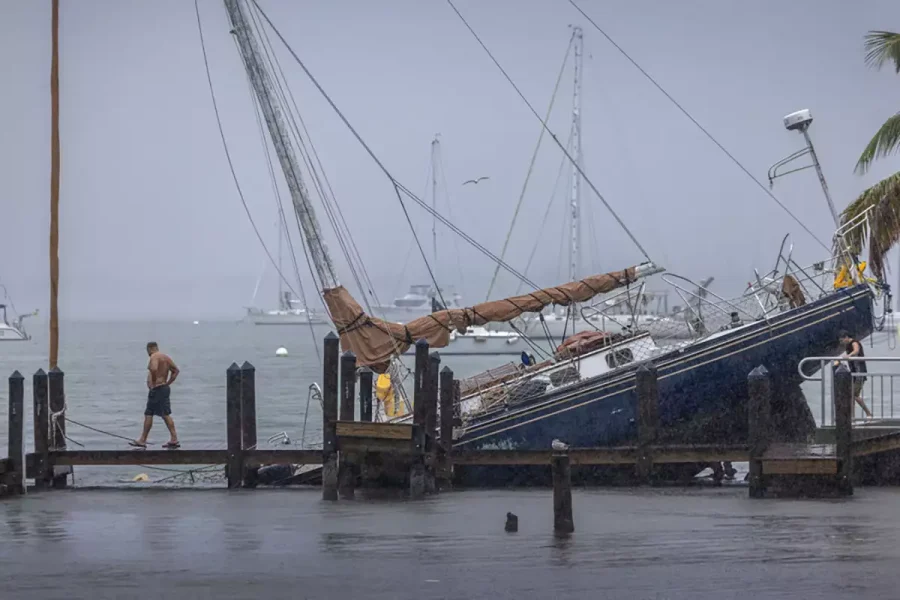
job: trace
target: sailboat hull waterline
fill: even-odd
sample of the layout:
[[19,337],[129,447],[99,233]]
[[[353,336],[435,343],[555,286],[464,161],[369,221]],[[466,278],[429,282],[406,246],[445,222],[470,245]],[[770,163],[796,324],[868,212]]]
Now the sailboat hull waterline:
[[[659,355],[648,361],[658,372],[660,434],[664,441],[676,443],[733,443],[747,438],[748,373],[758,365],[764,365],[771,375],[773,395],[772,413],[779,440],[804,442],[816,427],[801,390],[797,365],[804,357],[836,354],[840,330],[852,331],[859,340],[871,334],[873,326],[873,298],[869,287],[862,285],[829,295],[769,319],[724,332],[699,343]],[[472,419],[454,442],[454,452],[487,449],[547,450],[555,439],[574,447],[589,447],[623,445],[637,441],[635,374],[640,361],[627,368],[620,368],[503,411]],[[461,484],[502,485],[548,477],[547,469],[524,467],[466,467],[461,473]],[[606,479],[623,469],[603,467],[580,470]],[[688,464],[681,469],[682,476],[693,476],[706,465]]]

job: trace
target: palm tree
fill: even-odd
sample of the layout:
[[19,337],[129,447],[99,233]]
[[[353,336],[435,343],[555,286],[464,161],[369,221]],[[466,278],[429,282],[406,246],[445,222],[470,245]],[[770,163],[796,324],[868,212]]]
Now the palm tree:
[[[868,240],[871,269],[878,279],[883,277],[884,256],[900,239],[900,173],[895,173],[866,190],[842,212],[842,222],[847,223],[872,208],[867,227],[860,227],[850,232],[844,239],[851,249],[858,253]],[[874,160],[883,157],[900,149],[900,111],[886,120],[863,151],[856,165],[856,172],[861,174],[866,172]],[[866,64],[879,69],[887,63],[892,63],[896,73],[900,73],[900,33],[881,31],[871,31],[865,36]]]

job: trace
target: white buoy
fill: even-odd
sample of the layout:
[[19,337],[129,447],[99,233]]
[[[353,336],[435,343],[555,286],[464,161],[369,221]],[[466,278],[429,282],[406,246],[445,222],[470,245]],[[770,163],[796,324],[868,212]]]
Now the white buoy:
[[193,320],[193,325],[199,325],[200,322],[196,320],[194,322]]
[[288,351],[287,349],[283,347],[279,347],[275,352],[276,357],[284,357],[288,356]]
[[147,474],[142,473],[137,475],[133,478],[134,483],[135,482],[148,482],[149,478]]

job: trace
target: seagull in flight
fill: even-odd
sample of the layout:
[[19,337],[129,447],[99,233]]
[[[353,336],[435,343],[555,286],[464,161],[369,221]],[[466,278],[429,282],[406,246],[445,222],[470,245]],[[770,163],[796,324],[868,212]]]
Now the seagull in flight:
[[489,179],[489,177],[487,176],[482,176],[475,179],[473,179],[465,181],[462,185],[470,184],[478,184],[480,181]]

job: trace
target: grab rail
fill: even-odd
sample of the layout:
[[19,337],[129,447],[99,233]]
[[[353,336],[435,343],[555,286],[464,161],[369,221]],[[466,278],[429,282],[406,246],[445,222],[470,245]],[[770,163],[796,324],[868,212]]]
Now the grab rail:
[[[863,380],[863,384],[869,391],[869,400],[867,404],[875,418],[886,419],[894,419],[894,378],[900,379],[900,357],[869,356],[863,357],[827,357],[816,356],[803,358],[798,365],[798,372],[805,381],[813,381],[821,383],[820,397],[821,425],[834,425],[833,392],[831,402],[826,402],[827,391],[833,390],[833,374],[832,369],[827,369],[829,363],[861,363],[872,364],[884,363],[899,365],[895,372],[874,372],[870,369],[865,372],[852,372],[851,377]],[[813,363],[818,363],[819,374],[808,374],[804,367]],[[864,387],[859,395],[865,400]],[[878,393],[876,396],[876,379],[879,383]],[[830,408],[830,412],[826,413],[826,408]],[[832,377],[827,376],[826,373],[831,373]],[[864,385],[868,379],[869,386]],[[886,402],[886,390],[888,398]],[[875,399],[879,401],[876,405]]]

